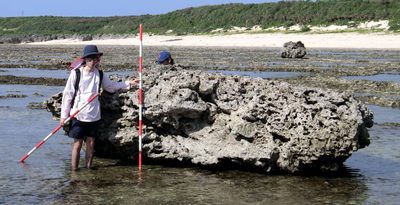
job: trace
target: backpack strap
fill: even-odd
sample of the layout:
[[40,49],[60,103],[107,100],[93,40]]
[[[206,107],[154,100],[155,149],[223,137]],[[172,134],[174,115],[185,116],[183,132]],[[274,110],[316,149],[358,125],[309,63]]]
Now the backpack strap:
[[103,75],[103,71],[101,70],[99,70],[99,74],[100,78],[99,85],[98,93],[100,93],[101,85],[102,87]]
[[71,108],[73,107],[76,95],[77,95],[77,92],[79,88],[80,76],[81,78],[80,73],[80,71],[78,67],[76,70],[75,68],[76,76],[76,80],[74,86],[74,94],[72,99]]

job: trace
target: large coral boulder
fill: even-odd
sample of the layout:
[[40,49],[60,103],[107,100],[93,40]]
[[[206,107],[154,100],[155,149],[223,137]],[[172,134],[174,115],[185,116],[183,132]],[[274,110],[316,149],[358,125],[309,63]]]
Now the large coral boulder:
[[[296,87],[286,83],[246,77],[229,76],[201,71],[191,71],[173,67],[167,67],[162,70],[154,69],[144,74],[145,83],[144,114],[143,120],[145,125],[143,143],[145,160],[160,163],[178,163],[217,167],[229,167],[266,172],[288,172],[292,173],[310,170],[337,170],[344,161],[355,151],[370,144],[367,128],[372,126],[372,113],[350,95],[321,89]],[[138,117],[137,90],[113,94],[103,93],[101,99],[103,124],[96,145],[96,152],[98,156],[135,159],[138,151]],[[48,106],[56,116],[59,111],[60,95],[48,101]]]
[[284,58],[302,58],[307,54],[306,49],[304,45],[301,41],[295,42],[290,41],[285,43],[284,44],[281,53],[281,57]]

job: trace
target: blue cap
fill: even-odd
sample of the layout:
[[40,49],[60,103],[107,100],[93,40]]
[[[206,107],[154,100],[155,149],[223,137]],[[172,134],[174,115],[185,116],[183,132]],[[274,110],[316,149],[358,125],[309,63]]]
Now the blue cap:
[[163,51],[161,52],[160,52],[159,56],[158,63],[162,63],[168,59],[171,58],[171,54],[167,51]]
[[95,45],[88,45],[84,47],[83,54],[82,58],[84,58],[91,55],[103,55],[103,53],[99,52],[97,46]]

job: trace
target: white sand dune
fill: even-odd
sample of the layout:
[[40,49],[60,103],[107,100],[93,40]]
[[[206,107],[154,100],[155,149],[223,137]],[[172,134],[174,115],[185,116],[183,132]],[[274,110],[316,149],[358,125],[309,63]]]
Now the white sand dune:
[[[143,40],[143,46],[195,46],[218,47],[282,47],[285,42],[290,41],[301,41],[305,44],[306,48],[352,48],[375,49],[400,49],[400,34],[374,33],[363,33],[339,33],[317,34],[313,34],[295,33],[291,34],[275,33],[253,34],[212,35],[199,35],[177,36],[144,35]],[[86,44],[109,45],[139,45],[139,37],[134,38],[114,39],[101,40],[83,41],[73,39],[57,40],[42,42],[35,42],[29,44],[50,45],[82,45]]]

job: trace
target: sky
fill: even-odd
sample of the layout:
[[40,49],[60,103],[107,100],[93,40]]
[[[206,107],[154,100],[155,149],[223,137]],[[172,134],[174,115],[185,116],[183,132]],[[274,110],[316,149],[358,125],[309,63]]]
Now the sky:
[[122,16],[152,14],[163,14],[172,11],[185,8],[202,6],[207,5],[213,5],[233,3],[243,3],[245,4],[256,3],[277,2],[279,0],[106,0],[104,1],[98,0],[20,0],[3,0],[0,9],[0,17],[40,16],[83,16],[87,17],[96,16]]

